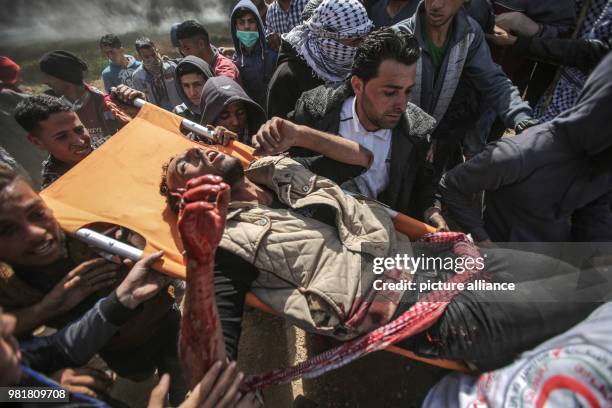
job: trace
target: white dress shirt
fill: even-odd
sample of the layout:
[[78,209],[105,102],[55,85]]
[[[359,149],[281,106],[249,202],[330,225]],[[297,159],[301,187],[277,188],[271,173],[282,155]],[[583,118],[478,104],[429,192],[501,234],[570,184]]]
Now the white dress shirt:
[[356,178],[355,181],[360,193],[371,198],[376,199],[380,193],[386,189],[389,183],[389,159],[392,133],[392,129],[380,129],[374,132],[369,131],[363,127],[356,112],[355,104],[356,98],[353,96],[344,101],[340,116],[340,121],[339,132],[340,136],[358,143],[372,152],[374,158],[371,167],[364,173]]

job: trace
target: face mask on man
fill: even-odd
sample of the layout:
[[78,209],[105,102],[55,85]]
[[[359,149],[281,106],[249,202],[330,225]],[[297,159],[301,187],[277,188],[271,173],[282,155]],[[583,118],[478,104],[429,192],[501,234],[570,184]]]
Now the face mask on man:
[[332,62],[335,67],[343,67],[350,71],[357,49],[356,47],[349,46],[341,43],[336,40],[327,38],[317,40],[318,48],[328,62]]
[[256,44],[259,38],[259,32],[257,31],[237,31],[236,34],[238,39],[245,47],[249,48]]

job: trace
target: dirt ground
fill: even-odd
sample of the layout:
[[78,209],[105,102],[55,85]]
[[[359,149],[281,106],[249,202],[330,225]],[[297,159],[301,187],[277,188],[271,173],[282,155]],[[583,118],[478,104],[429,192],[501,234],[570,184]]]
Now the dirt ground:
[[[419,406],[430,388],[447,372],[388,352],[382,351],[367,356],[346,366],[311,380],[299,380],[290,384],[272,387],[264,392],[266,407],[275,408],[370,408],[407,408]],[[245,312],[239,355],[239,365],[245,373],[258,373],[297,363],[332,346],[330,341],[318,336],[309,335],[287,323],[281,318],[269,315],[254,309],[250,309]],[[128,403],[132,408],[146,407],[149,392],[156,383],[155,377],[141,383],[136,383],[123,379],[118,380],[112,391],[113,396]]]

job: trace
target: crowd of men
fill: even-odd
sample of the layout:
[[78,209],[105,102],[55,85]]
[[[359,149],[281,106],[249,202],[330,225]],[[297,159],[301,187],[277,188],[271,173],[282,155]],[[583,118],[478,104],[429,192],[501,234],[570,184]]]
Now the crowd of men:
[[[109,63],[101,73],[104,91],[83,81],[89,64],[69,50],[51,50],[40,57],[39,66],[49,91],[29,96],[19,88],[20,67],[8,56],[0,56],[0,287],[0,386],[46,384],[32,369],[42,372],[73,392],[73,403],[92,404],[91,396],[122,406],[105,392],[112,379],[107,373],[82,367],[97,353],[116,374],[139,382],[157,371],[161,381],[151,396],[150,406],[162,406],[167,398],[176,407],[188,396],[177,353],[180,306],[167,285],[181,286],[148,268],[163,254],[155,254],[136,263],[110,264],[75,239],[66,236],[36,190],[49,186],[113,136],[139,112],[131,103],[137,97],[211,129],[216,143],[226,145],[233,139],[252,146],[263,161],[251,165],[250,174],[265,166],[293,174],[294,181],[315,174],[332,183],[310,187],[325,189],[326,201],[311,200],[301,208],[280,193],[276,178],[255,180],[226,158],[216,167],[206,148],[212,141],[185,130],[185,135],[204,146],[172,158],[164,169],[162,191],[172,208],[177,205],[174,193],[194,186],[188,180],[212,173],[224,179],[206,178],[210,191],[232,188],[232,200],[253,201],[271,209],[267,219],[276,220],[279,208],[301,214],[291,231],[302,231],[330,229],[323,247],[284,240],[278,257],[307,252],[343,262],[330,248],[347,246],[336,238],[356,226],[320,208],[331,200],[344,210],[350,206],[333,191],[337,186],[434,226],[438,232],[460,231],[470,235],[476,245],[490,256],[489,273],[501,281],[508,275],[525,286],[516,299],[466,295],[460,304],[454,304],[433,328],[401,344],[422,356],[461,360],[484,375],[452,374],[432,389],[424,404],[431,406],[467,406],[473,401],[503,407],[509,386],[526,364],[537,365],[537,356],[552,347],[562,351],[571,340],[602,355],[592,363],[609,376],[605,387],[610,387],[612,351],[609,278],[582,302],[560,282],[543,283],[554,274],[571,276],[576,270],[553,266],[548,255],[519,255],[496,248],[506,242],[612,242],[612,136],[607,120],[612,112],[612,0],[521,1],[517,0],[239,0],[230,14],[229,27],[234,50],[215,47],[205,26],[194,19],[172,25],[170,39],[180,57],[166,57],[149,37],[138,37],[131,56],[116,34],[102,36],[98,47]],[[233,245],[250,248],[241,227],[231,224],[235,235],[222,241],[215,268],[215,284],[228,357],[236,360],[245,293],[258,284],[259,271],[271,270],[292,288],[301,269],[283,263],[282,267],[251,253],[249,264],[230,250]],[[242,376],[233,364],[214,366],[184,403],[208,406],[260,406],[259,396],[238,392]],[[315,332],[327,332],[343,341],[351,338],[344,315],[316,309],[327,318],[314,318],[311,301],[279,312]],[[358,283],[347,270],[338,287],[327,282],[318,287],[346,312],[355,306]],[[533,286],[564,294],[565,306],[534,306],[542,296]],[[381,223],[365,221],[368,212],[355,208],[350,214],[370,232],[385,229]],[[315,262],[312,275],[326,276],[342,272]],[[49,337],[32,336],[34,330],[43,325],[59,329]],[[351,319],[354,336],[374,328]],[[399,305],[388,310],[385,322],[406,311]],[[406,308],[419,300],[415,294],[403,294]],[[287,300],[272,294],[265,303],[272,305]],[[268,256],[280,245],[271,241]],[[134,244],[140,240],[118,231]],[[38,151],[25,149],[24,139]],[[612,403],[609,393],[601,406]]]

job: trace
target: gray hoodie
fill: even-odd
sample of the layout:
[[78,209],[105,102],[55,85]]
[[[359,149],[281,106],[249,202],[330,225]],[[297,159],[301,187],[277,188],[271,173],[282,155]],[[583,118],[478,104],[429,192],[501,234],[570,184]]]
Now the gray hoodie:
[[200,106],[192,103],[183,90],[180,79],[181,67],[184,69],[185,65],[192,65],[198,68],[207,79],[207,80],[215,76],[214,75],[208,63],[196,56],[187,56],[179,62],[175,70],[175,83],[178,94],[183,103],[174,107],[173,112],[179,115],[195,122],[199,121],[201,115]]
[[215,125],[218,117],[228,104],[238,101],[243,101],[247,110],[247,127],[244,135],[239,135],[243,143],[250,144],[250,138],[266,120],[266,116],[263,108],[251,99],[246,93],[241,86],[231,79],[223,76],[220,76],[209,79],[204,87],[200,107],[202,114],[200,122],[203,125]]
[[395,29],[413,34],[417,39],[422,50],[421,57],[417,63],[417,79],[411,95],[411,102],[422,108],[440,123],[445,114],[454,95],[460,78],[465,74],[474,84],[484,97],[486,102],[494,109],[507,127],[514,128],[521,122],[532,118],[532,110],[528,103],[523,101],[517,89],[503,72],[499,66],[493,62],[482,28],[468,13],[464,8],[460,8],[454,18],[453,27],[449,34],[448,49],[441,64],[437,78],[430,51],[422,35],[422,19],[425,12],[425,2],[421,1],[414,16],[393,26]]

